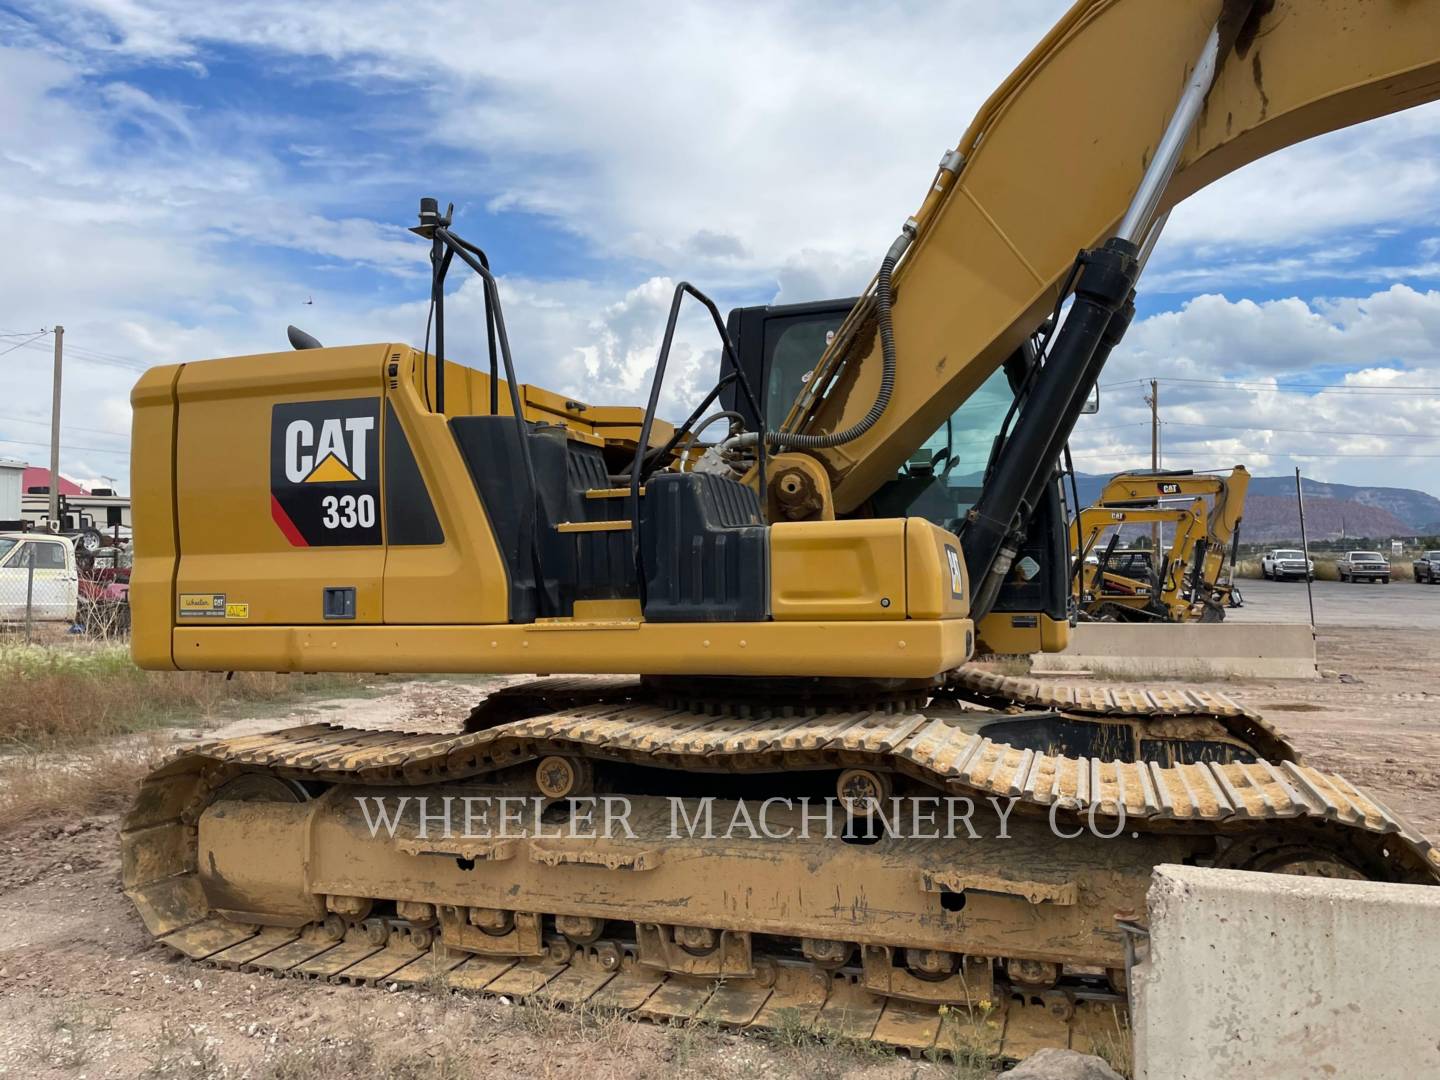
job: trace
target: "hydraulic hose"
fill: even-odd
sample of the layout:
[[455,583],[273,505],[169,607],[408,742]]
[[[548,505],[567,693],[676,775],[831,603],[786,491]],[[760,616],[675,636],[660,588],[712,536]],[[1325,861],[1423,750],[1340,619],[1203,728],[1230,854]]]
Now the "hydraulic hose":
[[715,413],[698,424],[686,437],[679,447],[680,451],[686,452],[697,443],[699,436],[709,427],[721,420],[731,421],[735,425],[742,425],[745,421],[744,416],[736,411],[727,410]]
[[[906,228],[890,247],[877,274],[875,292],[877,323],[882,352],[882,368],[881,383],[871,407],[864,417],[847,429],[827,434],[793,433],[769,430],[764,433],[767,445],[784,446],[803,449],[826,449],[854,441],[873,427],[888,408],[896,380],[897,362],[892,313],[892,275],[899,260],[911,243],[914,233],[908,222]],[[754,445],[760,437],[758,432],[747,432],[725,441],[726,448]]]

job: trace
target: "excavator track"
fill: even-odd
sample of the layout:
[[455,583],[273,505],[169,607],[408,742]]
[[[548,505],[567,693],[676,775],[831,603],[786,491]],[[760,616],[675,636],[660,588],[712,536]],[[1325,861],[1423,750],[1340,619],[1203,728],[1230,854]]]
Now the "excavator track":
[[1237,738],[1251,745],[1262,758],[1271,761],[1299,761],[1299,755],[1285,737],[1261,715],[1220,692],[1194,688],[1064,681],[1002,675],[970,663],[947,675],[943,691],[965,701],[998,710],[1046,709],[1077,716],[1103,717],[1141,722],[1171,719],[1207,719],[1219,724]]
[[[191,747],[149,775],[122,827],[124,886],[154,936],[186,956],[220,965],[350,983],[414,983],[625,1012],[644,1019],[807,1030],[928,1052],[976,1051],[1017,1059],[1047,1044],[1091,1050],[1122,1037],[1126,947],[1121,923],[1140,918],[1150,867],[1163,861],[1440,884],[1440,853],[1378,800],[1341,778],[1290,760],[1172,765],[1059,756],[998,742],[976,731],[972,711],[935,698],[925,713],[850,712],[751,719],[675,709],[647,701],[635,680],[545,679],[499,692],[526,712],[537,699],[570,706],[453,734],[365,731],[320,724]],[[666,832],[657,776],[680,782],[690,809],[713,783],[722,820],[739,783],[776,793],[860,771],[911,809],[927,796],[1012,807],[1008,835],[978,841],[881,835],[872,844],[842,840],[695,840]],[[534,826],[437,838],[407,821],[377,834],[358,800],[405,796],[444,800],[491,793],[537,800]],[[589,792],[634,801],[636,834],[583,840],[546,832],[540,816],[564,801],[540,795],[554,762],[593,779]],[[965,674],[966,683],[1019,704],[1181,709],[1183,700],[1069,695],[1053,688],[996,686]],[[1232,702],[1207,695],[1188,707],[1254,718]],[[1087,821],[1095,835],[1063,842],[1053,830],[1077,835]]]

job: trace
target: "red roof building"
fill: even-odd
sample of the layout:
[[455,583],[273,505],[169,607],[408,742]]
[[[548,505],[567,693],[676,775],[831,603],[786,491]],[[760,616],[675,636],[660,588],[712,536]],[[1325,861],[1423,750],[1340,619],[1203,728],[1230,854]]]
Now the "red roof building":
[[[28,493],[35,487],[48,489],[50,481],[50,469],[41,467],[29,466],[23,472],[21,493]],[[60,476],[59,493],[66,496],[81,496],[89,494],[86,488],[70,479],[65,477],[63,472]]]

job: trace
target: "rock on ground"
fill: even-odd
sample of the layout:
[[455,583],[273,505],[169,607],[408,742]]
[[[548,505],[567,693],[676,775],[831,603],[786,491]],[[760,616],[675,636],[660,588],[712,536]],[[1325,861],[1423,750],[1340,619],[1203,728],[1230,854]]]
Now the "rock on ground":
[[1099,1057],[1082,1054],[1074,1051],[1047,1048],[1040,1050],[1028,1057],[1013,1070],[1005,1075],[1008,1080],[1125,1080]]

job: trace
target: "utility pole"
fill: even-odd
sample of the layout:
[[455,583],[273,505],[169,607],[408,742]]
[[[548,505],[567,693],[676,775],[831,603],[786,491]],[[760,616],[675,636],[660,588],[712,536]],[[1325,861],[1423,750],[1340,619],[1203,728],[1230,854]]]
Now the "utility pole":
[[[1151,434],[1152,438],[1151,467],[1152,471],[1158,471],[1159,465],[1158,379],[1150,379],[1150,395],[1145,399],[1151,410]],[[1159,560],[1159,553],[1160,530],[1158,523],[1151,523],[1152,558]]]
[[1152,443],[1151,466],[1152,470],[1159,470],[1159,434],[1158,403],[1158,379],[1150,379],[1151,391],[1145,402],[1151,407],[1151,429]]
[[53,391],[52,402],[52,424],[50,449],[49,518],[51,532],[59,532],[59,454],[63,342],[64,327],[58,323],[54,328]]

